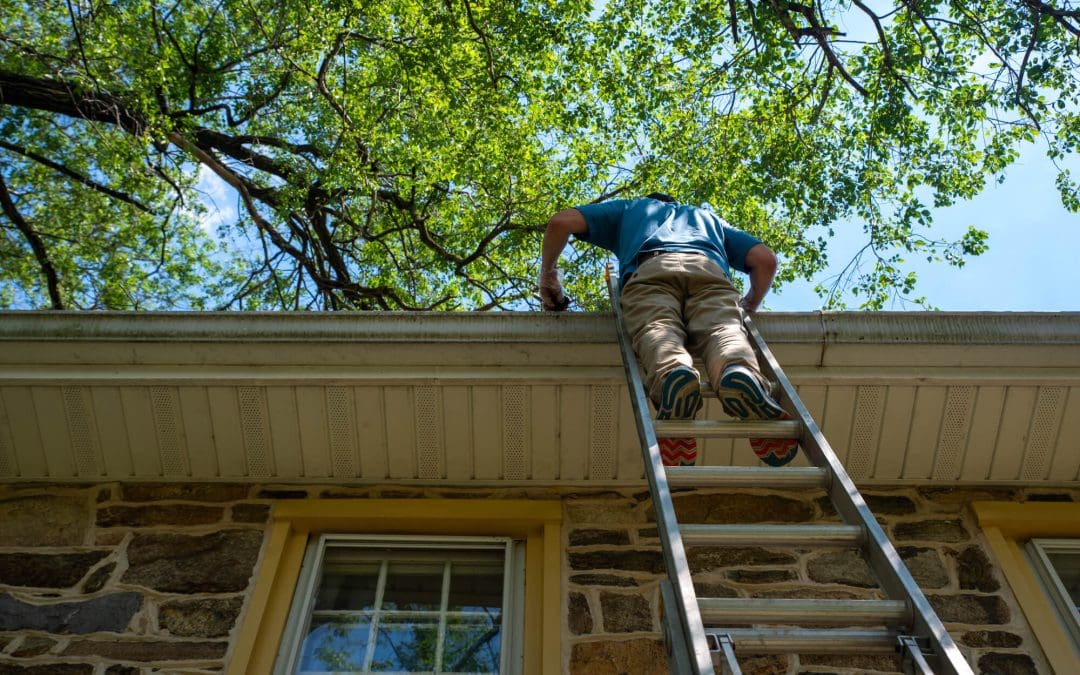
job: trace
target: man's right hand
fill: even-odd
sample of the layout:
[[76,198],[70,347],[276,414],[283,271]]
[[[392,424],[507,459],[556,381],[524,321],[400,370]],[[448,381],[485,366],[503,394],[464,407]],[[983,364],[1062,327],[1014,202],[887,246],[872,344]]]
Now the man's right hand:
[[538,282],[539,292],[544,311],[564,311],[569,307],[570,299],[563,291],[560,274],[557,269],[541,270]]

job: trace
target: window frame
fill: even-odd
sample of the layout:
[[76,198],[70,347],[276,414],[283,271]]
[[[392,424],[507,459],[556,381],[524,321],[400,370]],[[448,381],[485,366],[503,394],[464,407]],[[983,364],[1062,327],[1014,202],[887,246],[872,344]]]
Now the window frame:
[[1052,538],[1034,537],[1027,542],[1025,550],[1037,576],[1064,626],[1075,644],[1080,648],[1080,616],[1075,603],[1064,586],[1058,571],[1049,558],[1049,553],[1064,552],[1080,555],[1080,538]]
[[1026,549],[1027,542],[1037,538],[1080,538],[1080,503],[1062,502],[1010,502],[976,501],[971,504],[989,546],[1030,627],[1031,632],[1053,669],[1059,673],[1074,672],[1080,662],[1080,644],[1074,641],[1038,574]]
[[274,675],[290,675],[295,671],[307,630],[314,613],[314,601],[317,587],[321,580],[326,550],[331,547],[348,547],[365,548],[386,547],[399,550],[417,549],[425,551],[501,550],[503,554],[503,576],[500,663],[499,672],[514,675],[521,674],[522,657],[519,631],[523,622],[522,601],[524,586],[523,546],[520,541],[505,537],[414,535],[379,535],[323,533],[310,538],[275,665]]
[[514,628],[520,632],[524,675],[557,674],[562,672],[561,636],[562,632],[562,503],[557,500],[442,499],[309,499],[277,501],[273,506],[261,560],[236,638],[231,647],[226,672],[230,675],[262,675],[273,671],[306,551],[312,535],[327,533],[380,535],[495,536],[525,541],[523,624]]

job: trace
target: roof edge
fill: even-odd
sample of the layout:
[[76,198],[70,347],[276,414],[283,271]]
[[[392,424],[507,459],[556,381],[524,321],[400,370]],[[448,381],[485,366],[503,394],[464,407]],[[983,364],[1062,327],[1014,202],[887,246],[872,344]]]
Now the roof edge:
[[[403,341],[431,343],[607,343],[616,341],[611,313],[465,312],[362,312],[306,313],[270,312],[137,312],[17,311],[0,313],[0,341],[128,341],[161,342],[371,342]],[[766,312],[755,315],[755,321],[770,343],[849,344],[1080,344],[1080,312]]]

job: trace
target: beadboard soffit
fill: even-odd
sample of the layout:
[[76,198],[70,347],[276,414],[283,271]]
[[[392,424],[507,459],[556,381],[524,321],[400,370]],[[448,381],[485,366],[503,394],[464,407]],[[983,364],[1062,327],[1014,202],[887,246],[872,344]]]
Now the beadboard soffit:
[[[571,313],[194,313],[0,312],[0,481],[207,480],[355,483],[396,481],[442,484],[622,484],[639,482],[643,473],[610,314]],[[760,314],[755,321],[853,477],[865,483],[970,483],[1075,484],[1080,476],[1080,313],[816,312]],[[750,464],[744,441],[709,441],[702,442],[702,458],[709,464]]]

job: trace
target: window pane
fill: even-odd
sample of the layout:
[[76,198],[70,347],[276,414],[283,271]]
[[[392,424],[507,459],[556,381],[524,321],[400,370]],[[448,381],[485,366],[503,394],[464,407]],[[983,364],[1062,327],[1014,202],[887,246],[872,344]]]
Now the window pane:
[[434,670],[438,636],[438,621],[424,622],[407,619],[388,619],[378,625],[374,660],[370,672],[403,671],[409,672]]
[[370,633],[370,622],[365,617],[340,617],[324,618],[314,617],[311,623],[311,627],[303,643],[299,666],[300,672],[350,671],[361,672]]
[[1080,607],[1080,552],[1048,552],[1047,556],[1071,600],[1074,607]]
[[444,564],[438,563],[391,562],[389,569],[382,607],[385,610],[437,611],[441,606]]
[[443,672],[498,673],[499,668],[501,641],[501,615],[489,620],[464,619],[460,618],[448,621],[444,649]]
[[380,567],[379,563],[356,563],[341,560],[343,552],[331,549],[327,553],[322,580],[318,593],[315,610],[370,610],[374,607]]
[[497,613],[502,606],[503,596],[503,567],[501,561],[488,563],[480,562],[453,562],[448,607],[448,611],[481,611]]

